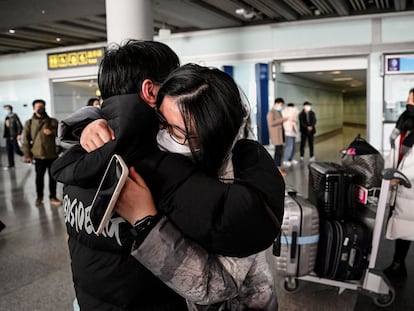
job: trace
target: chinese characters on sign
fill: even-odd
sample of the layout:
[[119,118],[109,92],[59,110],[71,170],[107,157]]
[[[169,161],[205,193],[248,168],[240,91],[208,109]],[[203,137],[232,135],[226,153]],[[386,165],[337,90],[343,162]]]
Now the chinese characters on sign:
[[48,65],[48,70],[71,68],[87,66],[99,65],[104,53],[104,47],[100,48],[83,50],[72,51],[61,53],[55,53],[47,55]]

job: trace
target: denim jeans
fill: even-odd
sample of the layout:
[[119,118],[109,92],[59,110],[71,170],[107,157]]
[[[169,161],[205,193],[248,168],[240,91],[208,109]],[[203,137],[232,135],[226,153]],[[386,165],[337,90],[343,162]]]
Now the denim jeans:
[[284,157],[284,161],[292,161],[294,157],[295,151],[295,147],[296,137],[294,136],[286,136],[285,139],[285,144]]

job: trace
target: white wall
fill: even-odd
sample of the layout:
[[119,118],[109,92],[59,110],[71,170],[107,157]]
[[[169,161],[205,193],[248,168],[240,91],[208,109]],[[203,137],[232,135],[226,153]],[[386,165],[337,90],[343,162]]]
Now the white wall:
[[366,118],[367,114],[366,112],[367,108],[366,101],[366,92],[353,92],[351,93],[345,93],[343,96],[343,122],[349,124],[353,124],[357,125],[366,126],[367,121]]

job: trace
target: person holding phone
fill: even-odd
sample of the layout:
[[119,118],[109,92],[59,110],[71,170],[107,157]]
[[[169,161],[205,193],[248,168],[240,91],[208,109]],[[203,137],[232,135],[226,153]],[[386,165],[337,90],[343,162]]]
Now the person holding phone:
[[[157,136],[158,144],[162,150],[179,152],[193,159],[207,175],[215,177],[226,183],[249,181],[252,176],[251,167],[244,159],[240,151],[246,151],[246,146],[256,152],[260,150],[255,142],[242,139],[247,112],[242,103],[239,90],[231,77],[219,70],[190,64],[175,70],[162,85],[158,94],[157,105],[157,113],[161,128]],[[153,273],[181,295],[187,298],[190,310],[197,310],[202,306],[215,304],[217,308],[226,306],[230,310],[277,310],[277,303],[270,266],[266,260],[264,251],[242,258],[220,256],[218,263],[211,259],[211,254],[189,239],[196,233],[192,232],[185,236],[180,232],[181,222],[175,223],[176,227],[168,220],[168,216],[138,232],[132,254]],[[130,178],[117,203],[117,212],[136,227],[158,213],[150,191],[145,182],[132,168]],[[231,130],[230,141],[221,138],[226,127],[226,119],[230,119],[238,125]],[[215,163],[209,159],[211,155],[220,154],[220,144],[228,148]],[[148,183],[157,185],[158,176],[147,176]],[[160,198],[157,205],[163,204],[164,198]],[[271,165],[272,159],[268,154],[268,161]],[[192,195],[188,193],[188,199],[192,201]],[[270,165],[265,169],[272,170]]]
[[[208,251],[235,256],[248,256],[268,247],[279,233],[279,229],[270,218],[266,206],[270,207],[281,220],[283,213],[284,185],[283,179],[274,167],[273,161],[262,146],[255,144],[249,152],[260,156],[262,161],[261,166],[255,166],[260,170],[252,170],[252,179],[244,181],[246,185],[234,183],[229,185],[213,179],[199,170],[193,162],[180,155],[151,150],[147,157],[141,157],[142,152],[150,150],[151,144],[145,145],[136,138],[142,138],[146,142],[152,142],[156,145],[156,136],[158,127],[154,110],[150,109],[153,113],[153,117],[149,114],[142,116],[143,107],[139,113],[137,103],[121,100],[126,95],[114,96],[106,96],[114,90],[113,81],[130,81],[131,79],[114,79],[113,75],[119,74],[122,70],[105,71],[105,68],[101,68],[99,82],[104,101],[101,114],[107,118],[116,138],[95,151],[87,154],[85,150],[76,146],[69,150],[54,166],[54,172],[57,179],[67,184],[65,190],[64,206],[68,216],[67,224],[76,225],[76,217],[70,218],[77,213],[76,208],[87,205],[88,199],[78,194],[87,191],[78,187],[95,187],[103,170],[96,172],[96,167],[106,164],[112,154],[116,151],[123,157],[128,165],[134,164],[140,172],[149,176],[157,176],[160,183],[153,190],[162,210],[174,223],[185,222],[179,229],[185,234],[193,232],[196,227],[197,231],[193,238]],[[132,227],[115,214],[101,236],[95,238],[101,241],[105,237],[113,242],[118,241],[121,235],[118,229],[122,226],[124,234],[130,238],[129,244],[122,245],[123,252],[129,252],[134,238],[127,234]],[[77,274],[79,280],[74,277],[76,287],[83,275],[89,274],[88,282],[99,282],[94,295],[107,302],[115,298],[98,286],[103,281],[101,276],[95,274],[91,281],[90,276],[101,264],[102,260],[98,259],[95,264],[85,267],[83,262],[76,261],[80,267],[84,267],[89,273]],[[150,81],[144,80],[139,94],[149,104],[156,105],[152,96],[159,90]],[[128,295],[130,301],[145,294],[150,288],[142,288],[144,282],[139,277],[134,287],[135,293],[133,298]],[[136,266],[122,264],[122,271],[128,272],[131,280],[138,270]],[[153,137],[148,122],[153,120],[156,126]],[[243,155],[245,150],[252,146],[240,144],[239,152]],[[234,139],[230,134],[221,135],[232,143]],[[110,66],[104,57],[101,67]],[[220,152],[224,155],[228,153],[228,148],[222,148]],[[127,287],[124,277],[114,278],[119,282],[123,281]],[[89,245],[88,252],[93,255],[95,250]],[[85,306],[85,301],[81,300],[76,292],[81,306]],[[102,131],[95,139],[103,140]],[[146,133],[146,137],[139,136],[141,131]],[[194,217],[194,222],[188,222],[189,217]],[[280,191],[275,191],[275,185],[279,185]],[[157,297],[161,297],[164,293],[157,292]],[[121,57],[125,55],[111,51]],[[215,159],[212,163],[218,164],[219,160]],[[192,196],[192,200],[188,200],[189,192]],[[74,267],[74,259],[72,255],[72,267]],[[86,170],[93,164],[92,170]],[[145,298],[151,297],[151,291]],[[121,269],[117,266],[110,269]],[[145,131],[140,127],[145,125]],[[256,160],[253,165],[259,165]],[[135,60],[140,57],[131,57]],[[110,245],[109,240],[105,244]]]

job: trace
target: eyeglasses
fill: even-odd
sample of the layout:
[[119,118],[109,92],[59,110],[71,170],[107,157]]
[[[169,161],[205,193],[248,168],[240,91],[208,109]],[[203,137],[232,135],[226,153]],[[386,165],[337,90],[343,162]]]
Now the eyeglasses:
[[176,125],[169,124],[167,120],[163,114],[157,109],[155,109],[155,112],[158,119],[160,125],[160,129],[166,129],[172,139],[177,143],[181,145],[184,145],[192,139],[196,139],[199,137],[197,136],[190,136],[187,130],[180,127]]

